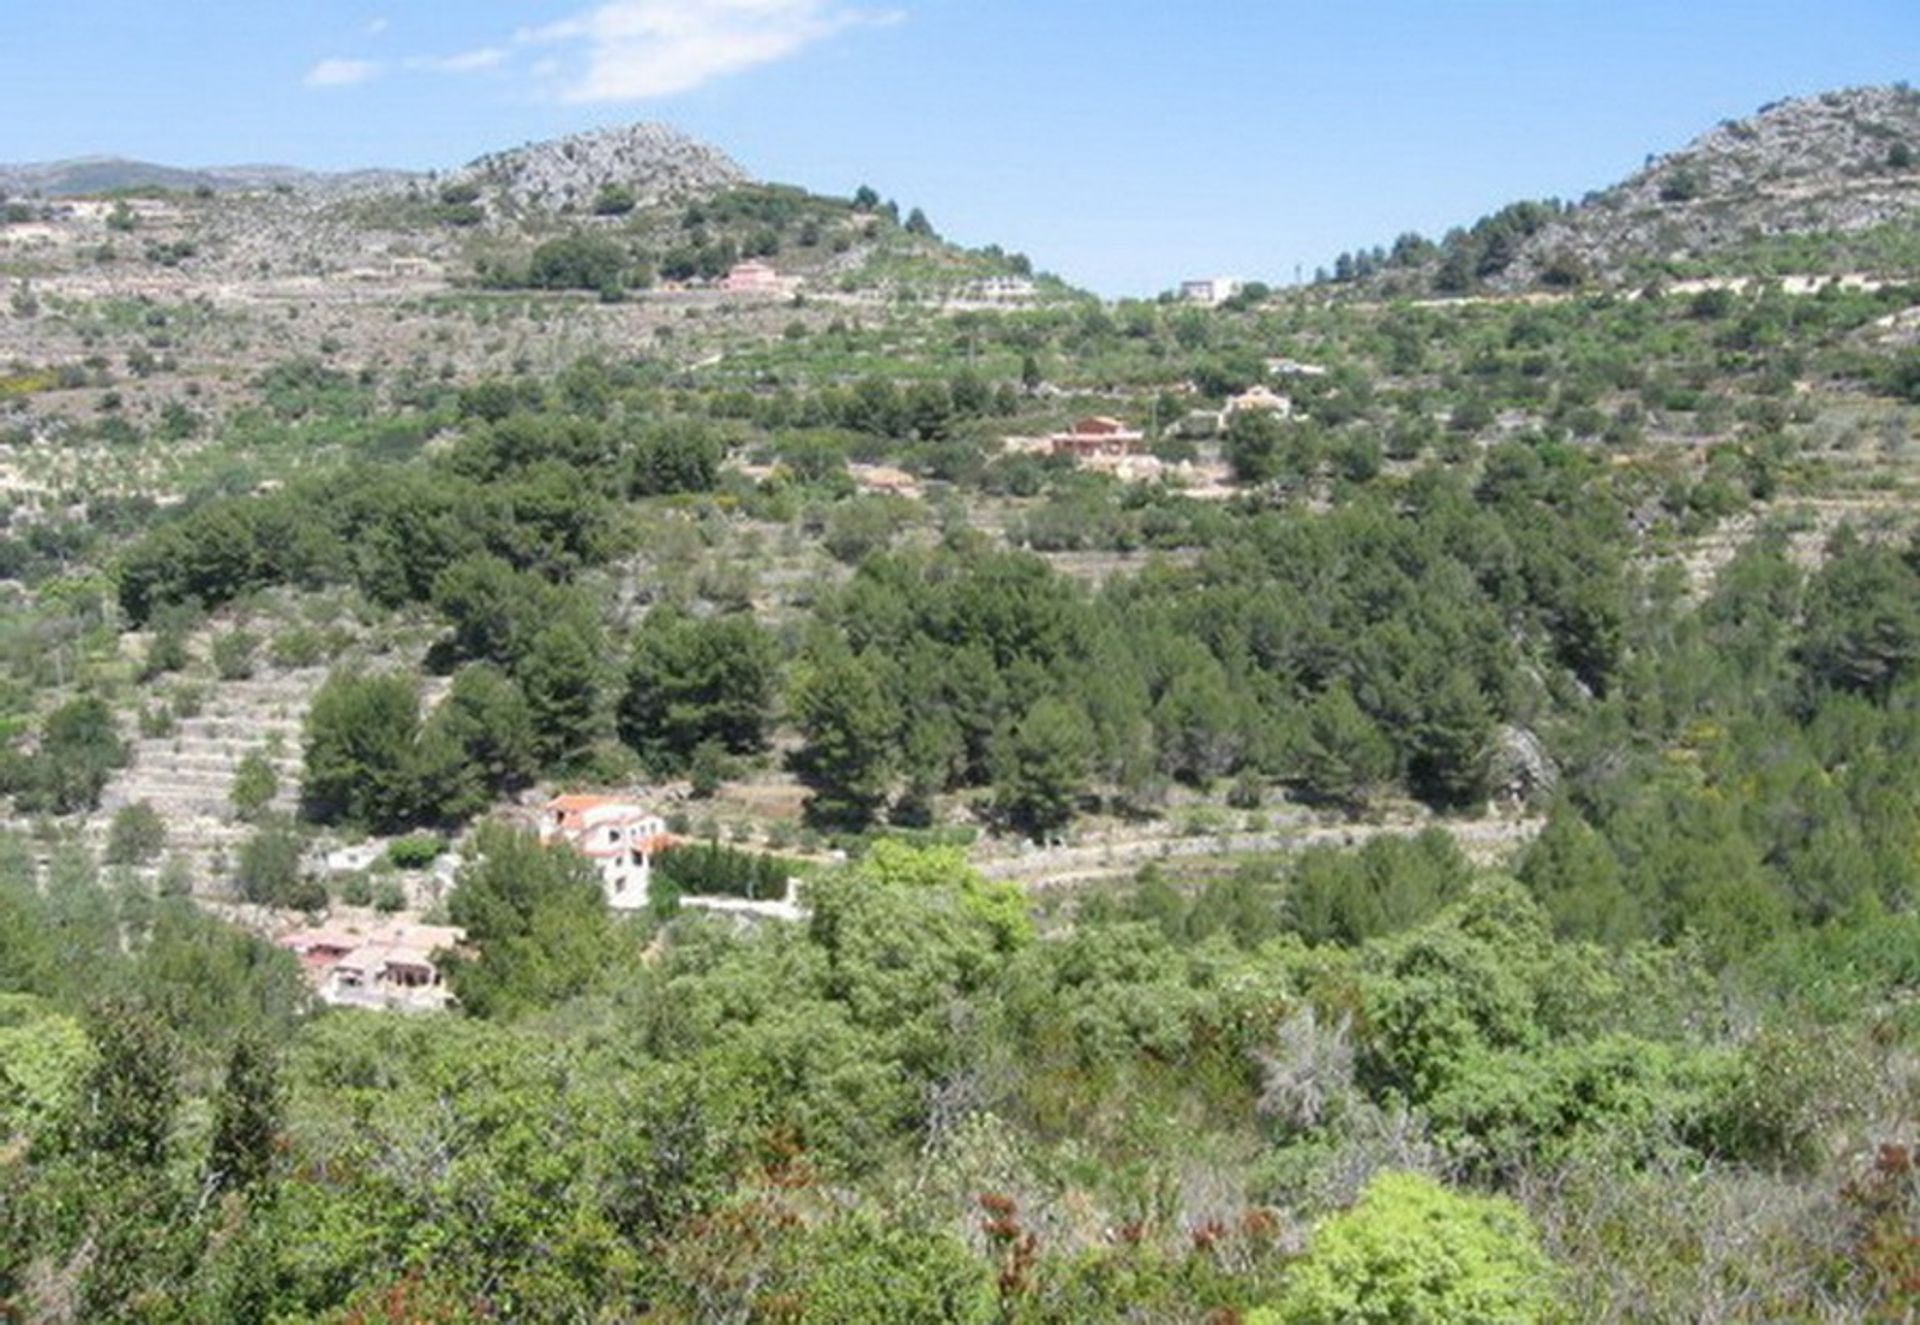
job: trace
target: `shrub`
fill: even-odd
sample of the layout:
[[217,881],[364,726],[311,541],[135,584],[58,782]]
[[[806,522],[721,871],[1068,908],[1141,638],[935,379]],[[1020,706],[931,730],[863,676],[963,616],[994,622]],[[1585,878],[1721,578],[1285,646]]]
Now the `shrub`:
[[261,905],[311,910],[325,908],[326,890],[318,882],[304,876],[301,865],[305,843],[289,824],[271,823],[260,827],[241,849],[235,871],[235,882],[245,900]]
[[326,633],[309,626],[293,626],[279,633],[272,639],[270,655],[276,665],[288,668],[312,667],[327,656],[330,646]]
[[270,762],[258,751],[253,751],[244,756],[237,768],[230,792],[230,800],[238,817],[244,820],[252,820],[269,804],[278,791],[278,778]]
[[121,807],[112,818],[104,859],[109,864],[124,865],[147,864],[158,858],[166,845],[166,826],[159,814],[149,802],[141,801]]
[[602,185],[592,207],[597,216],[619,216],[633,211],[638,201],[631,187],[615,184]]
[[420,833],[394,839],[387,848],[387,858],[397,867],[403,869],[421,869],[429,865],[445,851],[445,841],[435,834]]
[[1293,1268],[1286,1293],[1277,1308],[1252,1312],[1249,1325],[1315,1325],[1354,1321],[1525,1322],[1542,1320],[1552,1303],[1552,1268],[1524,1211],[1506,1199],[1456,1194],[1427,1177],[1389,1171],[1374,1177],[1356,1206],[1323,1222],[1315,1231],[1309,1251]]
[[211,648],[212,663],[218,676],[224,680],[237,680],[253,676],[255,655],[259,641],[257,637],[243,630],[235,630],[216,637]]

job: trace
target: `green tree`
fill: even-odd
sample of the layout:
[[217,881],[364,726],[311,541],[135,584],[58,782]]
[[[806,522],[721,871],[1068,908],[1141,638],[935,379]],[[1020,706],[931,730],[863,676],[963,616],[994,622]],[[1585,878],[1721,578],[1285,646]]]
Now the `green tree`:
[[1800,654],[1810,678],[1820,684],[1861,692],[1883,700],[1920,660],[1920,581],[1891,549],[1844,535],[1836,539],[1828,560],[1808,586],[1805,627]]
[[790,700],[804,740],[798,763],[814,790],[809,814],[822,821],[860,825],[870,821],[889,793],[896,758],[895,739],[902,717],[875,663],[838,645],[820,651],[806,661],[797,673]]
[[[427,729],[441,732],[460,749],[480,788],[491,795],[523,785],[538,771],[533,716],[520,686],[501,669],[485,663],[474,663],[456,671],[449,694],[428,719]],[[474,807],[454,807],[454,818],[478,809]]]
[[137,1169],[157,1170],[167,1162],[180,1095],[177,1073],[179,1045],[154,1011],[137,1003],[118,1001],[96,1007],[88,1021],[88,1033],[96,1055],[83,1083],[76,1118],[78,1144],[83,1151],[108,1162]]
[[1415,794],[1441,807],[1469,807],[1484,799],[1494,723],[1492,712],[1477,684],[1464,670],[1454,669],[1428,697],[1411,734],[1408,781]]
[[594,201],[593,211],[600,216],[619,216],[632,212],[638,203],[633,189],[625,185],[609,183],[602,185]]
[[1359,707],[1345,682],[1334,684],[1316,700],[1308,711],[1307,732],[1298,781],[1307,795],[1356,808],[1389,781],[1396,767],[1391,744],[1373,721]]
[[1236,478],[1243,482],[1264,483],[1278,477],[1282,470],[1282,452],[1287,426],[1272,412],[1265,410],[1243,410],[1234,414],[1228,425],[1226,436],[1226,454]]
[[532,639],[559,608],[556,591],[542,577],[516,569],[498,556],[480,554],[458,561],[441,572],[433,584],[433,602],[452,627],[451,649],[456,658],[491,662],[511,669],[528,649]]
[[314,697],[305,723],[305,773],[302,792],[306,813],[320,823],[349,822],[382,832],[411,826],[417,809],[414,752],[420,730],[419,695],[415,681],[398,675],[363,675],[343,669],[333,672]]
[[281,1121],[282,1101],[278,1070],[272,1047],[256,1035],[244,1032],[236,1038],[228,1056],[225,1075],[214,1105],[214,1122],[207,1163],[208,1180],[222,1190],[248,1190],[260,1186],[271,1174]]
[[265,906],[310,908],[325,903],[325,889],[304,877],[302,866],[305,844],[291,825],[283,822],[267,822],[261,824],[240,848],[235,864],[235,881],[242,896],[249,902]]
[[1516,873],[1546,910],[1558,934],[1564,937],[1620,944],[1646,936],[1638,905],[1623,885],[1619,861],[1605,839],[1591,828],[1571,806],[1558,806],[1537,838],[1527,847]]
[[533,727],[534,749],[548,767],[565,767],[581,760],[601,733],[601,644],[597,625],[587,621],[562,619],[536,634],[517,672]]
[[112,771],[126,764],[128,750],[119,735],[110,707],[98,697],[89,696],[71,700],[48,714],[42,724],[38,750],[17,762],[7,777],[20,811],[31,813],[73,813],[94,808]]
[[1078,799],[1084,794],[1094,743],[1093,731],[1082,709],[1068,701],[1050,698],[1040,701],[1000,740],[995,757],[996,807],[1011,825],[1032,836],[1044,837],[1063,829],[1072,819]]
[[222,680],[238,680],[252,677],[255,666],[255,657],[259,643],[258,637],[247,631],[236,629],[217,636],[211,646],[211,658],[217,674]]
[[533,287],[552,290],[570,289],[617,293],[622,289],[628,264],[627,255],[620,245],[602,235],[574,234],[545,241],[535,249],[528,262],[526,282]]
[[751,754],[764,746],[778,669],[777,651],[771,636],[745,613],[701,620],[665,607],[651,612],[637,633],[618,712],[620,737],[658,769],[677,771],[703,743],[712,742],[732,754]]
[[591,990],[611,974],[615,939],[600,878],[587,858],[567,846],[543,846],[531,835],[489,822],[477,830],[469,863],[463,867],[448,910],[454,924],[464,927],[479,956],[449,958],[450,981],[464,1008],[476,1016],[501,1019],[558,1003]]

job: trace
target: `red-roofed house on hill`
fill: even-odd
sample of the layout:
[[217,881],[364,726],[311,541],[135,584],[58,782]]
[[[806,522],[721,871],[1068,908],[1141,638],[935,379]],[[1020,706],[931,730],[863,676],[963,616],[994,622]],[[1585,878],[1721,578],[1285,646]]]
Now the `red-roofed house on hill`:
[[601,876],[609,907],[619,911],[645,910],[654,856],[673,841],[662,819],[635,802],[616,796],[582,794],[557,796],[542,809],[538,832],[542,843],[566,843],[589,858]]
[[1143,432],[1130,428],[1120,420],[1106,416],[1089,416],[1076,421],[1069,430],[1051,435],[1048,440],[1055,455],[1070,455],[1080,459],[1104,456],[1115,457],[1136,454],[1144,449],[1145,437]]
[[438,966],[439,954],[460,949],[466,939],[463,929],[397,920],[383,920],[368,924],[340,923],[333,927],[298,931],[279,937],[278,944],[296,955],[323,1002],[335,1005],[399,1011],[429,1011],[445,1009],[452,1000]]

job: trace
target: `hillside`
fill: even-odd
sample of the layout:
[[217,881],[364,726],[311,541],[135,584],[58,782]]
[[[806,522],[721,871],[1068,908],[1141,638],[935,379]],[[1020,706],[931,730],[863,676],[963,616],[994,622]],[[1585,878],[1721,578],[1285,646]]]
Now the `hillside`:
[[754,180],[721,151],[666,125],[638,122],[491,153],[440,175],[374,170],[324,174],[273,166],[191,170],[104,158],[0,168],[0,272],[28,286],[98,297],[198,298],[245,302],[315,293],[299,282],[322,282],[369,298],[473,287],[578,290],[617,299],[662,286],[709,288],[745,258],[772,263],[779,279],[768,290],[875,297],[958,298],[973,279],[1025,272],[1025,263],[993,249],[971,252],[943,242],[926,219],[866,190],[852,200]]
[[[1198,303],[1077,297],[1012,254],[949,245],[916,207],[747,179],[715,149],[645,125],[525,148],[362,194],[302,188],[17,200],[0,218],[0,1320],[951,1323],[1887,1321],[1915,1319],[1920,1004],[1920,274],[1904,218],[1753,240],[1838,271],[1887,234],[1871,281],[1673,280],[1673,250],[1628,230],[1557,290],[1502,293],[1532,241],[1614,213],[1528,205],[1350,282]],[[1822,227],[1885,180],[1839,121],[1807,176]],[[1692,214],[1660,191],[1742,189],[1718,147],[1623,187],[1617,213]],[[1450,263],[1470,298],[1375,298],[1426,291]],[[1732,272],[1768,256],[1750,243],[1711,251]]]
[[[1649,159],[1645,169],[1570,206],[1556,202],[1516,203],[1434,243],[1416,235],[1404,236],[1392,246],[1342,255],[1333,276],[1398,289],[1447,294],[1638,283],[1651,277],[1762,273],[1824,275],[1901,263],[1914,257],[1913,222],[1920,214],[1920,92],[1897,86],[1847,89],[1771,103],[1747,118],[1726,121],[1677,150]],[[1809,247],[1801,241],[1810,235],[1841,240]]]

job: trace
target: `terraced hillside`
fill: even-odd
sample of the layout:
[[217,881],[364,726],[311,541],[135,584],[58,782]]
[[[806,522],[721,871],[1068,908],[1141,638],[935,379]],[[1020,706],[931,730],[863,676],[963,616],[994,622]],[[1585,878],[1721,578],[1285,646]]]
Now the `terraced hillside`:
[[237,815],[231,798],[236,770],[249,753],[260,753],[273,767],[278,786],[267,810],[292,815],[298,807],[302,723],[312,695],[326,675],[325,668],[306,668],[223,682],[211,688],[203,710],[194,716],[178,718],[172,732],[134,739],[129,764],[107,786],[87,831],[93,840],[103,841],[110,816],[121,807],[145,801],[161,814],[168,827],[168,851],[184,858],[191,869],[195,891],[217,896],[223,891],[226,862],[252,829]]

